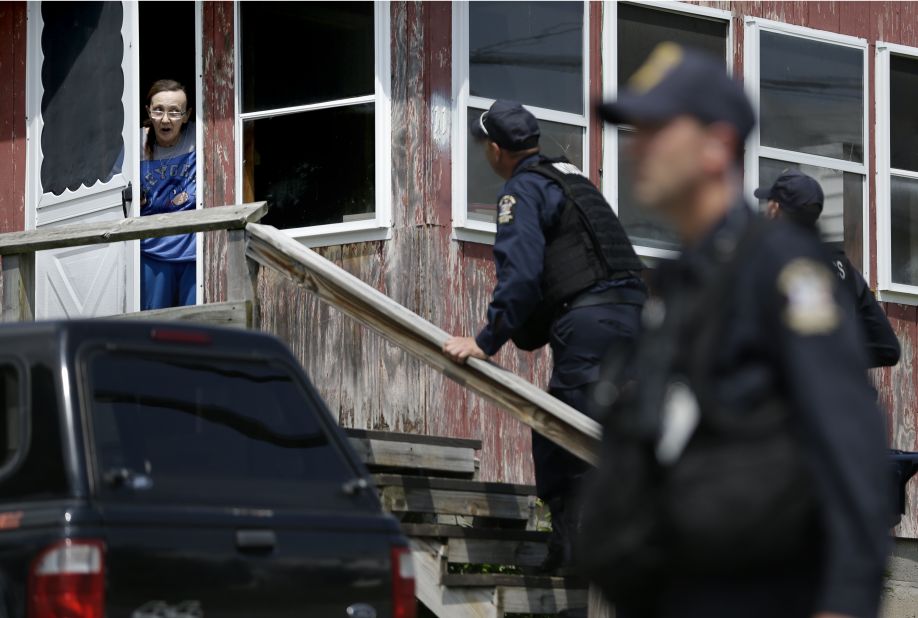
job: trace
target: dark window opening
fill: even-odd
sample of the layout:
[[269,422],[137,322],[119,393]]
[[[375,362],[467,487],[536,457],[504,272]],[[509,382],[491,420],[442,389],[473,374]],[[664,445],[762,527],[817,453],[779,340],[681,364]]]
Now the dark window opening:
[[[284,229],[375,219],[376,190],[375,134],[375,78],[375,11],[373,2],[242,2],[240,12],[243,133],[243,199],[247,201],[266,200],[270,209],[262,222]],[[321,107],[290,112],[287,108],[321,104]],[[359,97],[366,98],[363,102],[345,101]],[[245,117],[249,113],[259,113],[255,118]]]
[[170,2],[155,0],[147,0],[139,3],[139,45],[141,122],[147,119],[146,96],[152,84],[157,80],[166,79],[176,80],[185,86],[188,99],[188,109],[192,111],[192,121],[195,107],[194,99],[195,91],[195,2]]

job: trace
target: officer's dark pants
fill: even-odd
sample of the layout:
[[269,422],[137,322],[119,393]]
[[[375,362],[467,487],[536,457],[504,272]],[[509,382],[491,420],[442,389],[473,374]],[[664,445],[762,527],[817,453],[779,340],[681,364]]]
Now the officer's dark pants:
[[[561,315],[552,325],[550,343],[553,354],[553,370],[549,387],[551,394],[579,411],[589,414],[588,395],[591,387],[598,379],[600,364],[610,351],[621,349],[624,354],[630,351],[639,329],[640,308],[633,305],[614,304],[573,309]],[[566,558],[570,558],[570,540],[576,516],[571,507],[581,476],[589,469],[589,465],[538,433],[532,432],[532,445],[536,480],[537,494],[549,507],[552,518],[552,537],[549,542],[557,548],[561,545]]]

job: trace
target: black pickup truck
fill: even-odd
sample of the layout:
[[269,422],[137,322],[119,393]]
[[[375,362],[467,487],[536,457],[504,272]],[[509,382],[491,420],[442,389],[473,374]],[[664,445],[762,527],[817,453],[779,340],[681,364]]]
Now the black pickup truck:
[[362,466],[312,385],[286,347],[273,337],[244,331],[140,322],[72,321],[0,326],[0,460],[0,618],[244,618],[299,617],[414,618],[414,583],[410,552],[395,520],[384,514]]

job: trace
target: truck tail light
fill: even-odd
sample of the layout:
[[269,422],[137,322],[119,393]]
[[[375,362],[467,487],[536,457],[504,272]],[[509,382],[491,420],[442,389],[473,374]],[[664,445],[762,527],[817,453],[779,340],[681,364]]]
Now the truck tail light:
[[402,546],[397,546],[391,549],[392,588],[393,618],[416,618],[417,604],[415,597],[415,573],[410,548]]
[[104,547],[101,541],[68,539],[44,549],[33,562],[30,570],[28,593],[29,601],[28,618],[103,618],[105,613],[104,556]]
[[212,343],[212,338],[209,333],[184,329],[158,328],[151,330],[150,336],[151,340],[159,342],[198,345],[208,345]]

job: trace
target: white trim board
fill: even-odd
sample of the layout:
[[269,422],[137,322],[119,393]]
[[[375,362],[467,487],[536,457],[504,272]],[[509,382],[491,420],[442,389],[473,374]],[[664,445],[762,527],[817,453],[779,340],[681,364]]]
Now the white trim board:
[[890,60],[892,55],[903,56],[918,61],[918,48],[879,41],[876,43],[875,84],[876,122],[876,172],[877,282],[878,296],[881,300],[911,305],[918,305],[918,286],[896,283],[892,280],[891,253],[892,247],[891,228],[892,224],[891,211],[891,180],[892,176],[918,180],[918,170],[900,170],[892,168],[890,158],[891,111],[890,74],[891,65]]
[[868,44],[866,39],[749,16],[744,19],[744,85],[758,119],[760,115],[760,32],[764,31],[862,50],[863,59],[862,126],[863,163],[859,163],[761,145],[760,122],[756,124],[747,140],[744,170],[744,192],[749,203],[758,204],[753,192],[759,185],[759,158],[770,158],[859,174],[864,177],[862,200],[862,260],[858,269],[870,283],[869,255],[870,221],[869,212],[870,141],[869,120],[870,101],[869,96],[869,64],[867,56]]
[[393,223],[391,163],[392,157],[391,106],[391,19],[389,2],[378,0],[374,1],[375,73],[374,94],[255,112],[242,112],[241,39],[241,13],[239,0],[234,0],[235,103],[235,147],[236,195],[241,198],[243,191],[243,125],[245,121],[338,107],[369,103],[374,103],[375,176],[374,181],[375,206],[373,219],[353,221],[283,230],[292,237],[310,247],[326,246],[389,239]]
[[[453,91],[451,115],[452,239],[462,241],[493,245],[497,230],[495,223],[474,220],[468,217],[467,173],[466,160],[469,143],[466,120],[468,108],[486,110],[495,100],[469,95],[469,5],[467,1],[453,2],[452,21],[453,42],[452,51],[452,75]],[[569,125],[583,127],[582,170],[589,170],[589,125],[591,117],[589,90],[590,46],[590,0],[583,0],[582,58],[582,79],[584,111],[583,115],[532,106],[524,105],[537,119]]]

